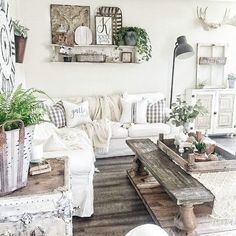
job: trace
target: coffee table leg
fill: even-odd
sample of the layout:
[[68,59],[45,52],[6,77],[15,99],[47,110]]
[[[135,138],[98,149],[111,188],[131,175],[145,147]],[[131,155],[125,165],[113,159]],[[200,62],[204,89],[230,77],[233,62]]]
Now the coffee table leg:
[[175,226],[182,231],[182,235],[189,236],[196,236],[197,234],[195,230],[197,225],[197,223],[195,215],[193,209],[193,205],[181,205],[183,206],[179,206],[179,212],[177,216],[175,217],[174,222]]
[[148,173],[144,168],[144,166],[140,160],[139,160],[137,155],[136,155],[133,161],[133,163],[132,168],[136,175],[139,176],[144,176],[148,175]]

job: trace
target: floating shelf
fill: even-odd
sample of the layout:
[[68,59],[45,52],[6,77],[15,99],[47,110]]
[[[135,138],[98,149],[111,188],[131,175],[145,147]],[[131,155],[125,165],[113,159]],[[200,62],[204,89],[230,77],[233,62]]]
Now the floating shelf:
[[[138,64],[142,61],[138,58],[138,55],[137,50],[135,46],[119,45],[121,46],[113,45],[90,45],[82,46],[76,45],[69,47],[71,46],[67,46],[56,44],[51,44],[49,45],[52,51],[51,57],[51,61],[54,62],[60,62],[69,64],[72,63],[98,63],[102,64],[106,63],[123,64]],[[76,59],[76,54],[95,55],[99,54],[100,55],[105,55],[105,62],[77,62]],[[63,54],[60,53],[60,49],[62,46],[71,48],[72,62],[64,62],[63,58]],[[125,52],[128,57],[128,59],[124,60],[124,58]]]

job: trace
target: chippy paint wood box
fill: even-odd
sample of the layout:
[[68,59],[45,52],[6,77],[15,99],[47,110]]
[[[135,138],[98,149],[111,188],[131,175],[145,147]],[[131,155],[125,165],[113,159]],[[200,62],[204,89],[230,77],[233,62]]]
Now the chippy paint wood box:
[[70,176],[68,162],[67,158],[49,159],[52,170],[51,172],[39,175],[29,176],[28,182],[26,187],[14,192],[11,194],[0,198],[0,235],[3,236],[34,236],[39,236],[43,235],[52,236],[72,236],[72,200],[70,186]]

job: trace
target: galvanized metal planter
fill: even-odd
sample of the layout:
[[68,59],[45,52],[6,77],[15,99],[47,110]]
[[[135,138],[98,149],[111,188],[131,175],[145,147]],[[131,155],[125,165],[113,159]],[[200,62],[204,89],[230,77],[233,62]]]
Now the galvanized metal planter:
[[[4,123],[1,127],[0,132],[0,196],[3,196],[27,185],[29,165],[31,157],[32,149],[32,142],[33,138],[34,126],[24,127],[23,121],[19,120],[12,121],[8,121]],[[6,124],[19,123],[21,128],[15,130],[9,131],[5,131]]]

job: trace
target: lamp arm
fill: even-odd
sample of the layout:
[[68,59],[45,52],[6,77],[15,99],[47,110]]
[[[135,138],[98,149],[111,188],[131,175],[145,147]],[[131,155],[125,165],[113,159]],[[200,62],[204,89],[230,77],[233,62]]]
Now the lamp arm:
[[174,49],[173,55],[172,70],[171,86],[170,99],[170,110],[172,106],[173,94],[174,79],[175,64],[176,54],[176,50],[178,46],[177,43]]

